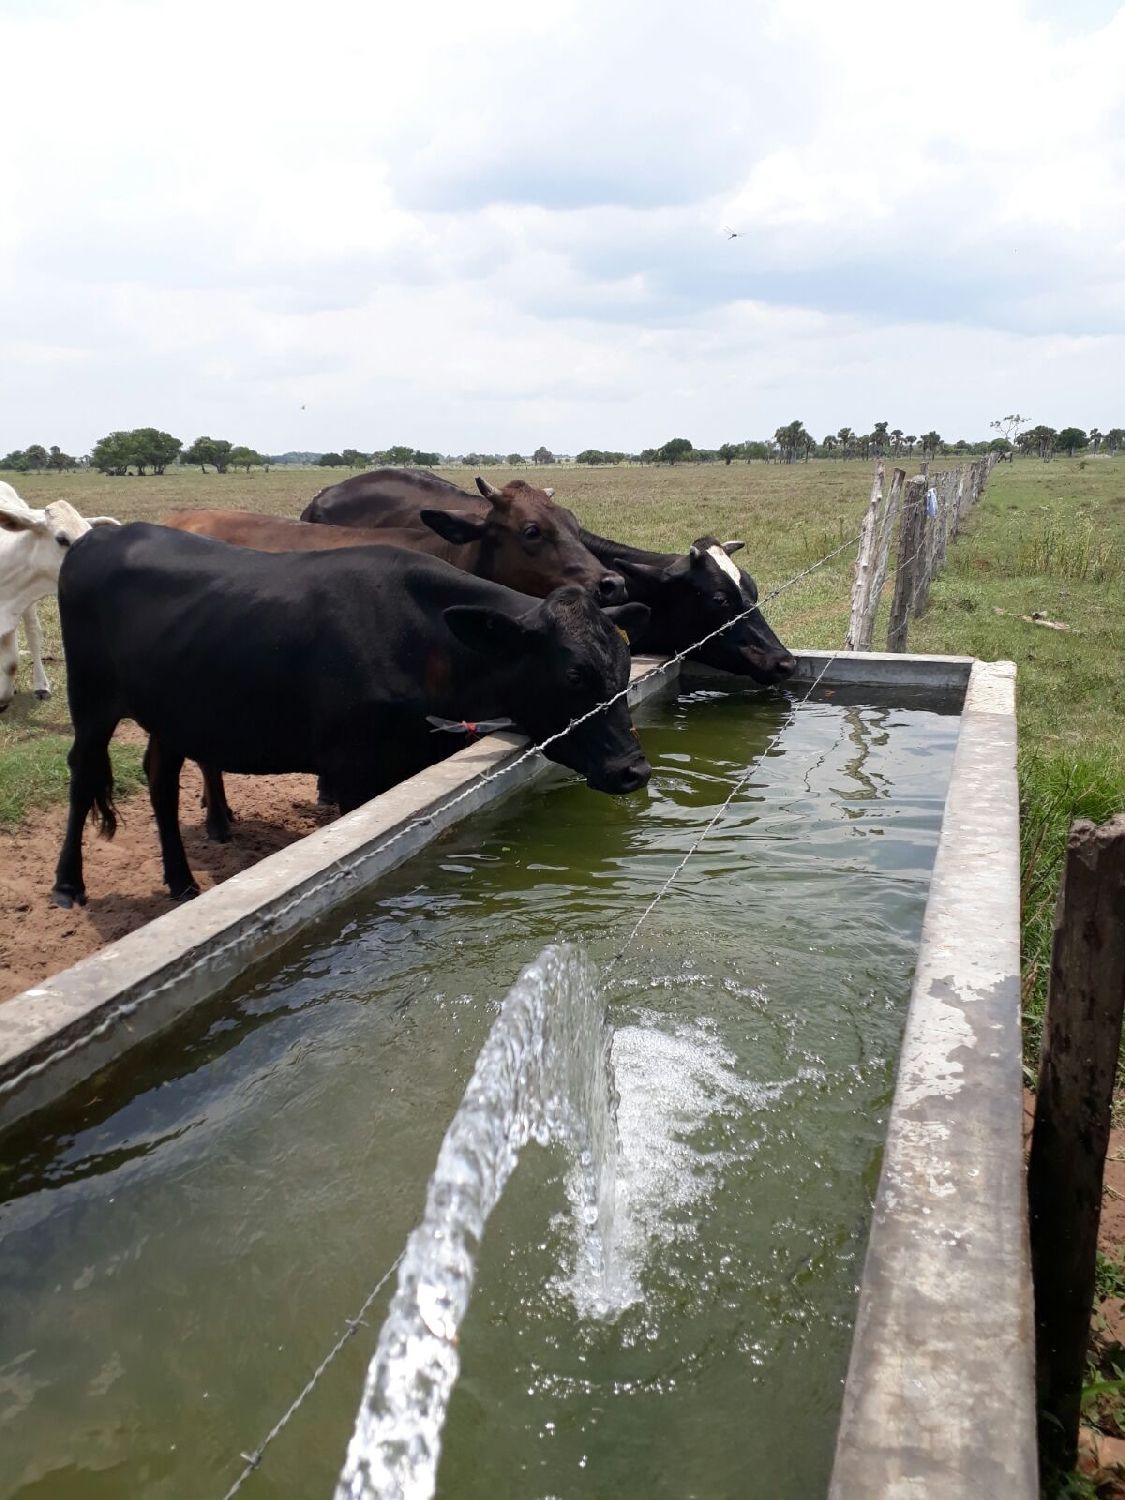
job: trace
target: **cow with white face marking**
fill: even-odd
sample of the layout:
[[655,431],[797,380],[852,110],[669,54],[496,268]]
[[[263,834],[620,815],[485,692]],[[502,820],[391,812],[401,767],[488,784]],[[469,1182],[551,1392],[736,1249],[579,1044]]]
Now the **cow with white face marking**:
[[[581,531],[586,547],[625,577],[630,598],[650,606],[650,624],[636,644],[638,651],[667,655],[688,651],[688,657],[733,674],[747,676],[764,685],[778,685],[792,675],[797,662],[771,629],[758,606],[758,588],[752,577],[732,563],[730,555],[743,547],[743,541],[722,542],[710,535],[699,537],[684,555],[651,552]],[[717,630],[721,632],[695,649],[687,650]]]
[[95,524],[118,524],[110,518],[84,519],[67,501],[54,501],[43,510],[32,510],[9,484],[0,480],[0,713],[6,709],[14,696],[19,655],[17,629],[22,618],[33,665],[32,687],[38,699],[50,697],[50,684],[45,671],[42,652],[42,632],[35,607],[36,601],[55,590],[62,560],[68,547]]

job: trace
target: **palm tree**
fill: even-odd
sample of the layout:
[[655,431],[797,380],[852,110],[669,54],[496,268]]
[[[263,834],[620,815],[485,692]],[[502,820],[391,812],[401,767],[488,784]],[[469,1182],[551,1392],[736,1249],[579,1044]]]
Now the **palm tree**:
[[888,440],[888,424],[885,420],[874,424],[871,441],[875,448],[876,456],[882,456]]
[[838,440],[836,436],[829,434],[824,437],[822,443],[822,447],[829,458],[838,445]]
[[923,457],[928,455],[935,458],[942,441],[940,436],[934,429],[922,435],[920,439]]
[[1103,436],[1099,429],[1092,427],[1089,431],[1089,443],[1095,453],[1097,452],[1101,443]]
[[890,435],[893,453],[897,456],[900,451],[904,436],[903,431],[897,428],[891,431]]
[[843,451],[843,457],[847,458],[851,450],[851,446],[854,441],[854,432],[848,427],[842,427],[837,434],[838,441]]
[[777,429],[774,436],[780,450],[782,460],[786,463],[793,463],[799,454],[803,452],[807,462],[809,445],[813,442],[801,421],[797,420]]
[[903,441],[906,445],[907,451],[908,454],[912,453],[914,445],[917,441],[917,435],[908,434],[904,436]]

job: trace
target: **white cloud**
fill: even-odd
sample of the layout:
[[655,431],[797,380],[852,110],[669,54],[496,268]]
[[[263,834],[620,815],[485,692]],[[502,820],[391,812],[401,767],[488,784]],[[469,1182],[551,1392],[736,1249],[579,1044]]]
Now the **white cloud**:
[[39,440],[81,450],[109,427],[155,422],[189,438],[208,428],[270,449],[412,442],[444,449],[645,445],[682,430],[703,444],[765,432],[798,414],[817,429],[875,421],[972,436],[1000,409],[1031,410],[1045,420],[1116,425],[1125,336],[1125,5],[1045,17],[1019,0],[949,0],[941,14],[884,0],[758,0],[743,6],[700,0],[688,11],[665,0],[426,3],[394,8],[341,0],[261,6],[245,0],[74,0],[3,9],[6,132],[0,151],[0,449]]

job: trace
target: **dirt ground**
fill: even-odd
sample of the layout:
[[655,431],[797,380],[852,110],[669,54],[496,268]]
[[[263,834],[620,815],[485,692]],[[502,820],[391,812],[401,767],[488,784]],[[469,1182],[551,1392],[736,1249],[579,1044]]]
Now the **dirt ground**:
[[[89,823],[84,844],[88,906],[65,911],[52,905],[49,898],[66,818],[63,804],[40,811],[22,828],[0,830],[0,1001],[5,1000],[173,908],[162,879],[158,842],[147,794],[140,793],[119,801],[120,826],[112,842],[101,839]],[[328,822],[335,813],[317,804],[315,778],[308,776],[226,777],[228,800],[237,817],[232,842],[222,846],[207,841],[200,804],[201,781],[195,766],[184,768],[180,821],[188,860],[201,889],[205,890]]]

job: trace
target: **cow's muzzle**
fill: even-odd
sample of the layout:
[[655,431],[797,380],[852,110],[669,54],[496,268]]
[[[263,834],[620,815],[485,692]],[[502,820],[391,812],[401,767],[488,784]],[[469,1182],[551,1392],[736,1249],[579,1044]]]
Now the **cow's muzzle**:
[[614,573],[609,573],[600,578],[594,588],[594,594],[599,606],[609,606],[627,602],[627,593],[625,581],[621,575]]
[[612,795],[626,795],[646,786],[652,774],[652,766],[642,755],[627,761],[604,766],[587,774],[587,783],[592,789]]

